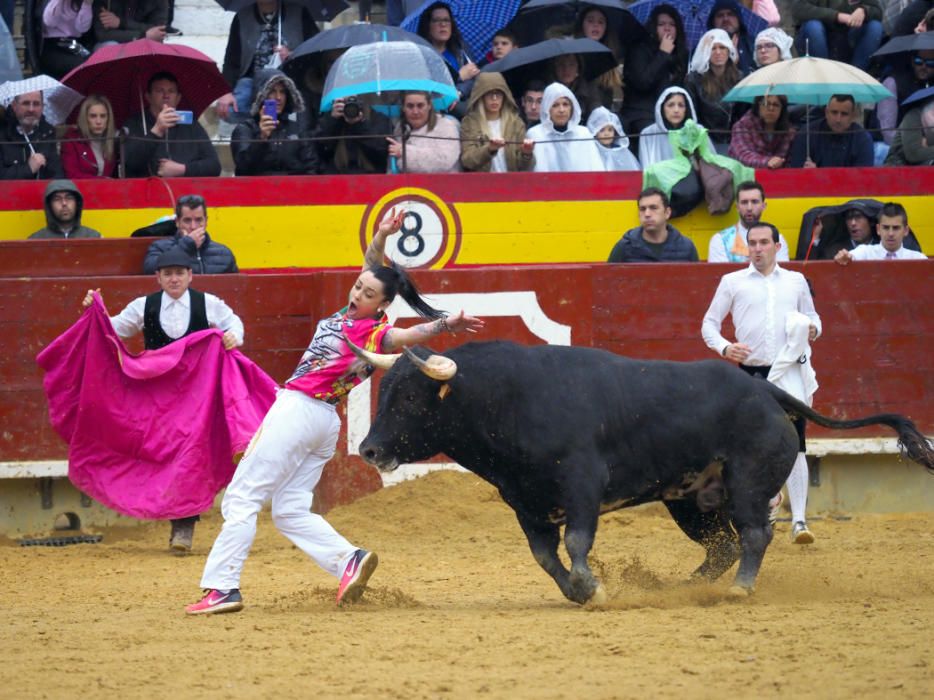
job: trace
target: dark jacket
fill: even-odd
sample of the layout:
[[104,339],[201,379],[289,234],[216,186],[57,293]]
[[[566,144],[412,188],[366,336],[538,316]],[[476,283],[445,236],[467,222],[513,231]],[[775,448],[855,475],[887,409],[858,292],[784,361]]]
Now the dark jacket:
[[30,170],[28,163],[29,158],[32,153],[26,140],[18,130],[18,122],[12,109],[8,107],[0,142],[0,179],[8,180],[21,179],[44,179],[63,178],[64,174],[55,139],[55,129],[42,117],[29,136],[29,140],[36,152],[45,156],[47,164],[34,173]]
[[[222,75],[232,87],[241,77],[253,77],[256,48],[262,26],[256,3],[251,3],[249,6],[237,12],[231,24],[223,64]],[[318,33],[318,27],[306,8],[285,1],[282,5],[282,37],[284,44],[293,50],[306,40]]]
[[177,234],[169,238],[161,238],[154,241],[149,247],[144,262],[143,271],[148,274],[156,271],[157,261],[160,255],[176,247],[184,251],[192,259],[192,271],[196,274],[214,274],[235,273],[239,271],[234,255],[228,247],[213,241],[207,233],[199,250],[191,238]]
[[[855,248],[846,226],[845,213],[852,209],[856,209],[862,212],[870,221],[873,231],[884,206],[883,202],[872,199],[863,198],[846,201],[842,204],[810,208],[803,216],[799,234],[795,260],[831,260],[840,249],[852,250]],[[921,252],[921,247],[913,232],[909,231],[903,242],[904,248]],[[819,216],[822,221],[822,231],[819,239],[812,244],[814,226]],[[870,243],[879,243],[879,237],[874,232]]]
[[656,41],[645,40],[632,48],[624,64],[624,100],[621,116],[626,132],[631,135],[637,135],[641,129],[653,123],[656,102],[663,90],[674,85],[682,85],[686,75],[687,65],[678,55],[677,51],[667,54],[659,50]]
[[[251,110],[252,120],[237,125],[231,138],[231,149],[236,168],[234,173],[239,176],[250,175],[282,175],[315,173],[317,169],[317,159],[313,143],[301,140],[309,135],[303,130],[301,116],[304,111],[304,102],[292,80],[280,73],[276,73],[259,90]],[[259,126],[263,103],[272,88],[280,83],[286,88],[287,98],[285,108],[279,116],[278,123],[268,139],[262,140]]]
[[707,97],[702,85],[702,74],[692,72],[687,75],[684,86],[690,93],[698,118],[699,123],[708,129],[710,137],[714,142],[724,144],[729,143],[731,139],[731,130],[734,123],[738,120],[740,113],[739,104],[730,102],[724,102],[719,99]]
[[667,225],[668,235],[659,256],[643,239],[641,226],[627,231],[614,247],[607,261],[612,263],[635,262],[695,262],[699,260],[698,254],[694,243],[669,224]]
[[[83,208],[83,198],[81,193],[71,180],[64,179],[51,181],[46,188],[44,198],[44,204],[47,226],[31,234],[28,239],[100,238],[101,234],[95,230],[81,225],[81,219]],[[66,234],[52,212],[50,202],[52,196],[59,192],[71,192],[76,198],[76,214],[71,228]]]
[[378,112],[371,110],[364,121],[349,125],[344,119],[336,119],[328,113],[321,116],[315,134],[317,136],[328,136],[371,137],[324,140],[315,142],[321,172],[342,174],[361,173],[385,173],[388,165],[388,143],[385,137],[392,134],[393,128],[389,118]]
[[917,106],[908,111],[900,123],[892,144],[884,163],[887,166],[930,165],[934,162],[934,145],[926,145],[922,125],[922,106]]
[[[827,119],[823,119],[812,128],[810,136],[810,158],[819,167],[872,167],[874,163],[874,152],[872,138],[866,130],[853,122],[848,131],[841,134],[830,133],[830,128]],[[787,167],[802,167],[807,157],[808,134],[804,130],[796,136],[792,146]]]
[[[167,24],[168,12],[168,5],[167,0],[94,0],[92,9],[93,17],[92,29],[96,43],[111,41],[126,43],[143,37],[149,28]],[[117,29],[107,29],[100,23],[99,14],[101,9],[107,9],[119,17],[122,22]]]
[[180,124],[168,129],[165,136],[159,137],[152,134],[152,127],[156,121],[148,109],[143,114],[147,124],[146,134],[143,133],[142,116],[138,113],[129,118],[126,124],[127,134],[125,149],[125,174],[127,178],[146,177],[157,174],[160,159],[167,158],[186,165],[185,177],[219,176],[221,171],[221,164],[213,145],[204,129],[196,122],[190,125]]

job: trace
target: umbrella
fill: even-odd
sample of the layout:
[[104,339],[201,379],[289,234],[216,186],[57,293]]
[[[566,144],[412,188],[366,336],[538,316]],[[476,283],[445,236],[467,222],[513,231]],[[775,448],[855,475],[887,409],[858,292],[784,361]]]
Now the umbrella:
[[43,91],[43,115],[49,123],[55,125],[64,123],[68,116],[76,106],[80,104],[84,96],[75,90],[46,75],[41,75],[15,81],[9,81],[0,85],[0,104],[7,108],[15,97],[32,92]]
[[512,26],[516,33],[521,46],[525,46],[544,39],[548,28],[556,26],[567,26],[573,24],[586,8],[596,7],[603,11],[607,18],[609,31],[615,31],[624,44],[641,40],[647,36],[643,23],[625,8],[621,0],[532,0],[523,5]]
[[[672,6],[678,11],[682,18],[689,47],[693,50],[702,36],[708,29],[708,18],[717,0],[640,0],[628,7],[628,11],[634,15],[643,25],[647,22],[653,10],[659,5],[663,4]],[[749,36],[754,37],[761,31],[768,27],[768,22],[764,19],[737,3],[740,15],[740,22]]]
[[[331,20],[338,14],[349,7],[344,0],[285,0],[306,8],[315,21],[327,22]],[[256,0],[215,0],[225,11],[236,12],[255,4]]]
[[[873,103],[892,97],[891,92],[870,75],[852,65],[834,60],[806,56],[772,64],[759,69],[737,83],[721,100],[728,102],[753,102],[755,98],[766,94],[786,96],[791,103],[810,105],[825,105],[833,95],[843,94],[852,95],[856,103]],[[808,158],[810,129],[806,128]]]
[[[497,30],[504,28],[513,18],[520,7],[520,0],[444,0],[465,43],[466,48],[474,62],[480,61],[490,49],[493,36]],[[427,0],[412,13],[404,19],[400,25],[405,30],[416,33],[421,15],[438,0]]]
[[612,51],[602,43],[589,38],[576,39],[551,39],[510,51],[506,56],[484,67],[481,72],[501,72],[515,94],[519,94],[531,79],[546,79],[549,73],[547,62],[559,55],[576,54],[582,57],[582,77],[589,80],[594,78],[613,68],[617,64]]
[[374,109],[392,117],[400,116],[401,92],[412,90],[430,92],[435,110],[441,111],[449,108],[459,98],[443,58],[432,48],[410,42],[389,41],[351,47],[333,64],[325,82],[321,106],[322,113],[330,110],[335,99],[361,95]]
[[112,104],[115,124],[122,125],[131,115],[143,109],[143,98],[149,79],[157,72],[166,71],[177,77],[181,98],[179,109],[192,111],[196,119],[214,100],[231,91],[213,60],[199,51],[180,44],[165,44],[147,39],[140,39],[128,43],[106,46],[93,53],[87,61],[74,69],[62,79],[65,84],[85,94],[99,94],[107,97]]
[[300,86],[303,82],[303,78],[308,68],[321,65],[322,54],[329,51],[343,51],[353,46],[362,45],[379,41],[410,41],[431,48],[431,44],[421,37],[398,27],[378,24],[358,23],[333,28],[319,33],[296,47],[282,66],[282,70]]
[[0,84],[13,80],[20,80],[22,77],[22,68],[16,52],[16,47],[13,41],[11,33],[4,22],[0,18]]
[[934,97],[934,87],[928,87],[915,91],[901,103],[902,107],[925,102]]
[[879,56],[918,51],[925,50],[934,50],[934,32],[925,32],[918,34],[913,34],[895,37],[890,40],[874,53],[873,56]]

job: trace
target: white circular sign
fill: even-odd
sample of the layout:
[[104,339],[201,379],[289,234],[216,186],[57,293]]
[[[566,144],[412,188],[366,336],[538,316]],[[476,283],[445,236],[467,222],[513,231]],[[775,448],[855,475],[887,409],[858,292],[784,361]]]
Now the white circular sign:
[[446,236],[444,223],[435,209],[423,201],[415,200],[393,201],[393,207],[403,208],[406,212],[401,230],[387,239],[385,250],[388,256],[395,262],[408,268],[414,268],[428,265],[440,255],[446,244]]

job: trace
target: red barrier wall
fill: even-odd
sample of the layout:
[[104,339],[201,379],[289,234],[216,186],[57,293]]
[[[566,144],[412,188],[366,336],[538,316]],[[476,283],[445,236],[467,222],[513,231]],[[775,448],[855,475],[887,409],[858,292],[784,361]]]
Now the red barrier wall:
[[[824,336],[816,342],[814,363],[821,386],[814,406],[823,413],[841,418],[891,411],[907,414],[928,434],[934,433],[934,353],[934,312],[930,261],[896,263],[857,263],[844,269],[831,263],[791,264],[792,269],[803,270],[813,283],[816,305],[824,323]],[[727,265],[600,265],[545,267],[502,267],[414,272],[414,279],[427,294],[479,294],[532,291],[548,319],[571,327],[571,344],[596,346],[635,357],[689,360],[714,357],[700,339],[700,322],[721,275],[735,268]],[[49,426],[35,354],[77,318],[85,290],[99,286],[113,314],[133,298],[156,288],[150,276],[122,277],[0,279],[0,461],[65,458],[66,447]],[[222,296],[239,314],[247,327],[244,351],[279,382],[288,377],[306,345],[314,322],[344,304],[356,271],[333,271],[284,275],[199,276],[196,287]],[[380,488],[379,476],[356,457],[347,457],[346,439],[341,440],[338,456],[327,470],[317,496],[320,509]],[[489,317],[483,339],[507,338],[525,343],[543,342],[516,316]],[[442,338],[433,346],[440,351],[466,338]],[[880,428],[864,429],[862,435],[890,435]],[[814,427],[810,434],[830,437],[836,434]]]

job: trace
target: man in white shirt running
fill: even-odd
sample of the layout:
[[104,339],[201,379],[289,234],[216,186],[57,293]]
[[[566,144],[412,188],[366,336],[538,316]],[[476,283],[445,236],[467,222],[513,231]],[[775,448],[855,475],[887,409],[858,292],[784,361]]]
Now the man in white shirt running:
[[851,250],[842,249],[833,257],[836,263],[846,266],[850,261],[871,260],[912,260],[917,259],[926,260],[927,256],[923,253],[905,248],[902,242],[909,232],[907,212],[900,203],[889,202],[884,205],[880,213],[876,227],[881,243],[873,244],[862,244]]
[[[191,260],[181,249],[173,248],[158,257],[155,276],[162,290],[152,294],[136,298],[117,315],[110,319],[116,334],[122,338],[129,338],[142,331],[146,350],[158,349],[194,332],[214,328],[224,331],[223,339],[224,347],[228,350],[243,345],[244,329],[242,322],[224,301],[212,294],[200,292],[190,287],[192,279]],[[188,517],[171,520],[170,549],[182,554],[188,553],[191,549],[195,524],[201,517],[197,513]],[[93,293],[98,290],[88,290],[82,306],[89,307],[93,302]]]
[[[737,186],[736,203],[739,219],[736,224],[714,234],[709,243],[707,262],[716,263],[749,263],[749,252],[747,243],[748,229],[754,225],[758,224],[767,206],[764,188],[760,183],[753,181],[746,181]],[[777,261],[789,261],[789,251],[786,241],[780,234],[780,245],[777,255]]]
[[[821,321],[815,310],[809,286],[803,275],[780,267],[776,260],[781,245],[779,231],[775,226],[761,221],[750,227],[747,236],[750,264],[747,268],[724,275],[703,320],[702,335],[707,346],[729,360],[738,363],[740,368],[752,375],[766,379],[779,353],[787,345],[786,318],[790,312],[800,312],[809,318],[808,341],[813,342],[821,334]],[[792,512],[792,541],[798,544],[808,544],[814,542],[814,536],[807,528],[805,515],[808,483],[808,470],[805,455],[805,420],[800,417],[794,420],[799,438],[799,452],[787,483]],[[731,342],[721,335],[722,321],[728,314],[732,316],[737,342]],[[774,511],[781,502],[778,495],[772,504]]]

